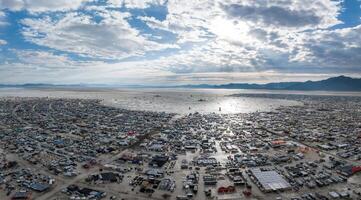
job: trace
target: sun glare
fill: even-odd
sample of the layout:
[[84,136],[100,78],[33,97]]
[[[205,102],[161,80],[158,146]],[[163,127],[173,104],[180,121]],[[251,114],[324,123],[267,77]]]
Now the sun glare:
[[237,21],[239,22],[235,23],[229,20],[222,18],[216,18],[216,19],[212,21],[210,30],[215,34],[221,38],[224,39],[236,41],[240,41],[244,40],[249,39],[249,37],[248,33],[250,29],[248,25],[244,22]]

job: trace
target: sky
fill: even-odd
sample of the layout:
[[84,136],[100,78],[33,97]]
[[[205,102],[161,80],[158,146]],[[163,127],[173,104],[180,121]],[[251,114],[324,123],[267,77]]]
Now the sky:
[[258,83],[290,81],[318,80],[334,76],[343,75],[361,77],[361,0],[135,0],[0,0],[0,83],[11,84],[35,83],[70,84],[116,84],[129,85],[139,84],[144,85],[217,84],[241,82]]

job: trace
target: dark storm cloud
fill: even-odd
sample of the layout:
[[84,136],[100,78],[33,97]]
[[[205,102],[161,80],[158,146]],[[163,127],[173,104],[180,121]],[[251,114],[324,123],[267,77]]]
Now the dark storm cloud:
[[293,27],[297,27],[311,25],[316,25],[321,22],[321,18],[314,13],[310,12],[294,10],[290,10],[288,9],[275,6],[265,7],[255,7],[243,5],[235,4],[228,5],[221,5],[222,8],[229,16],[252,21],[257,22],[261,22],[265,24],[270,24],[278,26]]

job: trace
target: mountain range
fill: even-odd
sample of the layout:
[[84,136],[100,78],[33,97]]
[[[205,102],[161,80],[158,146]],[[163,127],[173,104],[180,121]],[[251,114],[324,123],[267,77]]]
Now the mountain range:
[[255,89],[278,90],[304,90],[311,91],[309,90],[332,91],[361,91],[361,78],[354,78],[343,76],[337,76],[339,77],[334,77],[323,80],[317,81],[295,82],[281,82],[262,84],[237,83],[233,83],[218,85],[210,85],[206,84],[196,85],[185,85],[180,87],[189,88],[203,88],[226,89]]
[[101,87],[105,88],[109,87],[114,88],[118,87],[143,88],[188,88],[229,89],[254,89],[277,90],[305,90],[312,91],[310,90],[331,91],[361,91],[361,78],[353,78],[345,76],[340,76],[318,81],[294,82],[279,82],[263,84],[236,83],[223,84],[219,85],[204,84],[196,85],[190,85],[168,86],[152,86],[130,85],[109,85],[103,84],[99,85],[85,84],[65,85],[45,84],[20,84],[16,85],[8,84],[0,84],[0,88],[9,87],[34,88],[50,88],[55,87],[66,88],[97,87]]

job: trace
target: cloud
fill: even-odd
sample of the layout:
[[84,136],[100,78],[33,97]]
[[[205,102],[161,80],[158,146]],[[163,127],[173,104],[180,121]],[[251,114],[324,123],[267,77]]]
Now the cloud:
[[[132,84],[147,84],[154,85],[171,84],[175,85],[208,83],[211,84],[221,84],[231,82],[239,82],[262,83],[280,81],[293,81],[316,80],[324,79],[333,76],[337,76],[339,73],[290,73],[278,72],[270,70],[261,72],[257,71],[253,72],[234,72],[230,73],[224,72],[220,72],[214,73],[210,72],[194,73],[174,73],[167,70],[152,66],[148,66],[141,62],[125,62],[112,64],[101,62],[73,63],[72,67],[56,67],[55,64],[52,68],[46,67],[40,67],[37,65],[31,64],[33,61],[29,63],[24,62],[7,64],[2,65],[0,69],[0,83],[10,83],[15,84],[33,82],[41,83],[70,84],[86,83],[95,84],[123,84],[127,85]],[[360,76],[361,72],[355,73],[343,73],[349,76]],[[44,54],[39,57],[45,59]],[[51,56],[54,60],[58,59]],[[61,60],[64,58],[58,58]]]
[[131,14],[115,11],[110,11],[106,12],[99,12],[97,16],[100,20],[96,21],[92,16],[79,13],[68,13],[59,19],[54,19],[47,17],[36,19],[25,19],[21,21],[24,26],[22,33],[26,40],[42,46],[46,46],[54,49],[78,54],[84,56],[105,59],[120,59],[132,56],[140,56],[149,51],[157,51],[169,48],[177,48],[177,46],[168,44],[163,44],[152,41],[141,35],[138,30],[132,27],[126,20]]
[[361,25],[356,26],[356,27],[332,30],[321,30],[310,33],[304,33],[300,35],[302,39],[299,44],[300,44],[300,48],[296,48],[293,60],[301,62],[310,65],[324,66],[341,67],[347,67],[360,68],[361,58]]
[[339,11],[338,7],[339,3],[338,2],[324,1],[317,1],[308,0],[304,1],[266,1],[268,2],[258,1],[252,3],[245,1],[229,4],[221,3],[221,7],[227,14],[230,17],[249,21],[255,24],[265,26],[273,26],[279,28],[285,27],[310,28],[314,29],[317,28],[326,28],[335,25],[341,22],[336,17]]
[[145,65],[141,62],[127,62],[115,63],[113,64],[100,61],[75,61],[70,59],[65,55],[57,55],[51,52],[27,50],[23,51],[13,50],[20,59],[18,62],[8,63],[1,65],[0,70],[0,83],[11,83],[15,84],[20,83],[34,82],[43,83],[75,84],[80,83],[97,83],[132,84],[156,82],[161,77],[170,75],[171,73],[162,69],[152,66]]
[[[208,30],[209,25],[208,21],[212,20],[214,13],[213,13],[217,7],[215,7],[215,1],[198,0],[196,1],[189,1],[169,0],[167,3],[167,10],[168,12],[165,20],[161,21],[153,17],[138,17],[142,20],[147,23],[149,27],[170,32],[177,36],[177,42],[181,44],[188,42],[203,42],[209,39],[211,36]],[[198,13],[195,16],[194,13]]]
[[153,17],[146,16],[141,18],[150,28],[164,30],[176,34],[179,43],[192,42],[202,42],[207,40],[213,36],[226,38],[230,40],[247,40],[251,37],[246,38],[248,30],[250,32],[255,28],[269,32],[277,30],[283,33],[308,29],[326,28],[341,23],[337,18],[340,10],[340,3],[336,1],[327,1],[329,0],[315,1],[309,0],[303,1],[299,0],[291,1],[266,1],[260,0],[256,1],[218,0],[209,1],[205,0],[189,1],[169,0],[167,3],[168,13],[165,20],[159,20]]
[[130,9],[143,9],[147,8],[151,6],[157,6],[164,5],[166,1],[167,0],[108,0],[108,4],[109,4],[116,7],[123,7],[123,6]]
[[[0,0],[0,7],[6,9],[6,14],[18,10],[29,10],[19,21],[20,31],[24,40],[33,44],[34,50],[15,49],[11,52],[18,58],[2,68],[0,75],[18,72],[18,81],[34,76],[44,81],[93,82],[110,82],[114,83],[123,81],[131,83],[182,82],[234,82],[238,79],[248,80],[244,73],[258,80],[267,76],[280,78],[282,73],[291,78],[301,78],[290,74],[303,74],[302,77],[330,74],[343,73],[360,73],[361,53],[360,26],[344,28],[338,18],[342,9],[340,1],[322,0],[317,1],[309,0],[191,0],[107,0],[103,1],[83,0],[68,1],[64,0],[53,1],[43,0]],[[56,74],[61,75],[61,80],[56,80]],[[158,9],[167,10],[157,14]]]
[[318,16],[311,13],[304,14],[304,11],[293,11],[284,9],[284,8],[272,6],[272,7],[257,8],[249,6],[244,6],[236,4],[224,6],[224,10],[231,16],[256,22],[260,22],[266,24],[271,24],[277,26],[284,26],[291,27],[296,26],[315,25],[319,24],[321,20]]
[[0,39],[0,47],[2,45],[6,45],[8,43],[4,40]]
[[27,10],[30,12],[34,12],[34,13],[38,12],[57,11],[63,11],[74,10],[78,8],[84,4],[84,3],[92,1],[93,0],[0,0],[0,8],[12,10],[12,11]]
[[6,15],[4,11],[3,13],[0,9],[0,27],[3,26],[8,25],[7,21],[6,20]]
[[7,9],[11,10],[16,11],[23,9],[24,5],[25,4],[23,0],[0,0],[0,8],[3,9]]
[[16,50],[12,50],[18,58],[19,59],[19,63],[35,66],[39,69],[39,68],[46,69],[61,69],[72,68],[75,66],[83,66],[83,64],[88,62],[77,62],[70,59],[67,55],[63,54],[58,54],[58,55],[52,52],[47,51],[27,50]]

